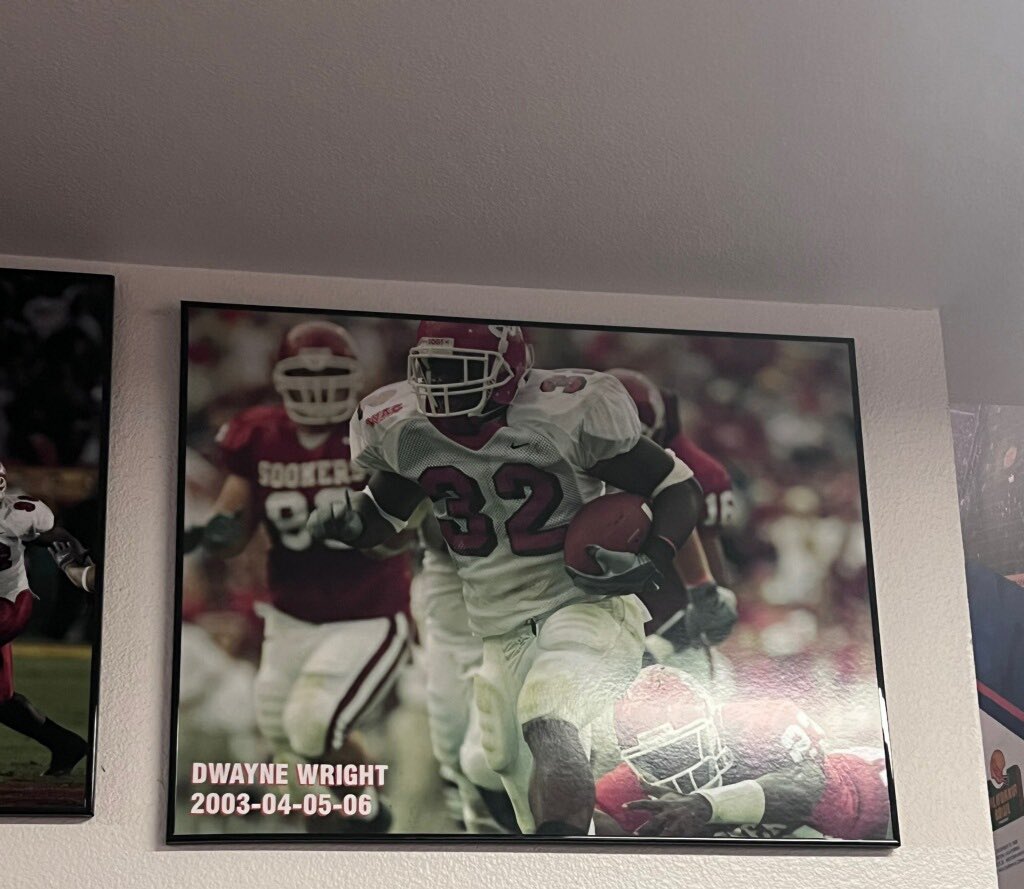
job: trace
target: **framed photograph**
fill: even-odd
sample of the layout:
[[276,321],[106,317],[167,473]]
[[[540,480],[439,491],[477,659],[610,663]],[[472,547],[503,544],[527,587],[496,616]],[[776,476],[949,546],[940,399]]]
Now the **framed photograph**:
[[1016,852],[1024,841],[1024,783],[1020,769],[1024,761],[1024,674],[1020,659],[1024,613],[1024,498],[1019,481],[1024,467],[1024,407],[1012,405],[954,404],[951,413],[972,638],[987,787],[999,884],[1007,888],[1019,883],[1023,860]]
[[112,322],[114,278],[100,275],[0,269],[0,333],[4,346],[0,369],[0,815],[92,815],[105,514]]
[[472,319],[184,303],[182,324],[178,570],[168,842],[476,841],[490,843],[732,843],[895,846],[899,838],[887,741],[852,340],[532,323],[521,319]]

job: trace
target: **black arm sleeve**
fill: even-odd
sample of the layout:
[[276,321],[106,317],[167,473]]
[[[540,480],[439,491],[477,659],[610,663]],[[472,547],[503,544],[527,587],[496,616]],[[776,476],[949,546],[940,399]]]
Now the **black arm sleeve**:
[[74,536],[64,528],[56,525],[48,531],[42,532],[35,538],[24,542],[25,547],[47,547],[58,541],[67,541],[76,544],[83,554],[86,552],[85,548],[80,544]]
[[[643,551],[651,557],[666,578],[677,577],[673,564],[675,554],[679,547],[690,535],[698,523],[703,503],[703,492],[693,477],[661,490],[652,502],[653,524]],[[649,498],[675,466],[673,457],[649,439],[642,437],[632,449],[595,465],[590,473],[613,487]]]
[[412,481],[391,472],[378,471],[371,477],[367,486],[373,499],[366,497],[359,499],[357,508],[363,523],[363,532],[353,545],[359,548],[372,548],[391,538],[396,533],[393,525],[382,515],[381,511],[403,522],[408,521],[425,497],[423,490]]
[[763,822],[790,824],[806,823],[820,799],[825,786],[825,775],[820,764],[811,759],[789,769],[767,774],[757,779],[765,794],[765,809]]

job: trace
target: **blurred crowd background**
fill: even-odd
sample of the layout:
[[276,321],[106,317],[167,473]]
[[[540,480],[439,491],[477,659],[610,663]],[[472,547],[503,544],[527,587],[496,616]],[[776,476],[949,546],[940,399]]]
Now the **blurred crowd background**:
[[[102,551],[100,464],[104,454],[105,421],[104,396],[108,365],[113,283],[109,278],[61,273],[0,270],[0,340],[3,344],[3,359],[0,363],[0,461],[7,467],[10,489],[42,499],[55,513],[58,520],[95,554]],[[65,579],[45,550],[30,550],[27,555],[32,586],[38,598],[26,636],[66,641],[92,641],[93,629],[85,619],[84,594]]]
[[[680,395],[683,429],[730,470],[741,509],[738,523],[724,534],[723,543],[740,609],[740,623],[721,649],[717,669],[721,693],[794,699],[825,727],[835,745],[881,745],[878,696],[849,349],[845,343],[722,336],[659,334],[527,327],[539,368],[633,368]],[[241,408],[278,398],[270,385],[270,370],[283,335],[290,326],[317,315],[204,309],[192,311],[188,349],[186,526],[207,520],[221,481],[214,442],[215,431]],[[188,559],[184,588],[185,617],[203,621],[225,648],[242,657],[255,657],[259,637],[246,632],[253,602],[262,597],[262,554],[257,546],[227,565]],[[347,327],[357,340],[371,388],[406,377],[406,353],[415,340],[416,322],[407,319],[327,316]]]

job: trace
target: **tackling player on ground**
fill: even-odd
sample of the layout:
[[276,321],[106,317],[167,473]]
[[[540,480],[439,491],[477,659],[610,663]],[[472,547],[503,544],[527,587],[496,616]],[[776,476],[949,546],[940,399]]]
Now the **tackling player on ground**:
[[80,542],[66,530],[57,526],[52,511],[39,500],[28,496],[8,494],[6,469],[0,463],[0,724],[36,741],[48,749],[51,757],[49,765],[43,774],[54,776],[67,775],[86,755],[89,746],[82,737],[45,716],[23,695],[15,691],[13,667],[12,643],[26,628],[32,613],[34,595],[31,591],[25,563],[25,547],[43,546],[48,548],[55,562],[72,583],[90,593],[96,589],[96,566]]
[[[338,542],[314,540],[306,527],[307,518],[318,506],[341,501],[364,486],[367,474],[352,462],[349,423],[365,383],[352,337],[340,325],[314,320],[294,326],[285,336],[273,372],[273,383],[283,403],[244,410],[219,432],[218,442],[227,475],[209,523],[186,531],[186,551],[200,545],[209,555],[227,559],[242,552],[262,524],[271,540],[267,563],[270,603],[258,607],[266,623],[256,686],[257,719],[261,732],[282,761],[301,759],[332,764],[367,763],[362,744],[350,729],[390,689],[409,654],[408,604],[410,569],[407,555],[384,549],[369,555]],[[389,816],[383,807],[356,828],[370,832],[384,832]],[[308,828],[331,831],[338,822],[321,818],[308,820]]]
[[[636,595],[671,582],[675,553],[697,524],[703,498],[689,466],[641,435],[636,409],[619,382],[605,373],[532,370],[532,352],[518,326],[423,321],[409,359],[407,381],[381,389],[362,401],[353,435],[356,461],[373,474],[364,494],[318,508],[309,523],[314,535],[360,547],[374,546],[405,527],[425,495],[429,498],[462,582],[471,631],[483,638],[483,661],[474,680],[474,702],[488,766],[500,775],[523,832],[568,835],[587,834],[594,810],[594,784],[588,760],[589,725],[623,692],[640,667],[647,611]],[[593,552],[603,575],[567,574],[562,551],[567,525],[583,504],[602,493],[606,484],[651,499],[654,525],[642,553]]]
[[852,840],[888,838],[890,814],[886,764],[882,751],[874,749],[829,750],[823,730],[799,707],[789,700],[744,700],[717,706],[686,673],[661,665],[645,668],[615,708],[615,720],[624,762],[597,781],[600,833],[672,837],[813,835]]

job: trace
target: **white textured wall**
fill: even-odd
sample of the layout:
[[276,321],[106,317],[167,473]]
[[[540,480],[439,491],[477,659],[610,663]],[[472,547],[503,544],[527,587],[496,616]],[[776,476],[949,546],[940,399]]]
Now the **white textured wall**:
[[[43,261],[0,256],[0,264],[110,272],[118,276],[108,532],[96,815],[90,822],[65,825],[28,823],[0,826],[0,885],[27,889],[60,885],[84,889],[263,886],[281,889],[318,886],[501,887],[565,886],[686,889],[758,886],[801,889],[891,886],[927,889],[976,889],[996,886],[981,771],[980,746],[938,316],[931,312],[512,290]],[[734,852],[678,853],[472,851],[468,848],[244,850],[163,847],[172,603],[179,299],[184,298],[379,310],[424,311],[710,329],[856,337],[878,596],[903,847],[892,852],[851,854]]]

